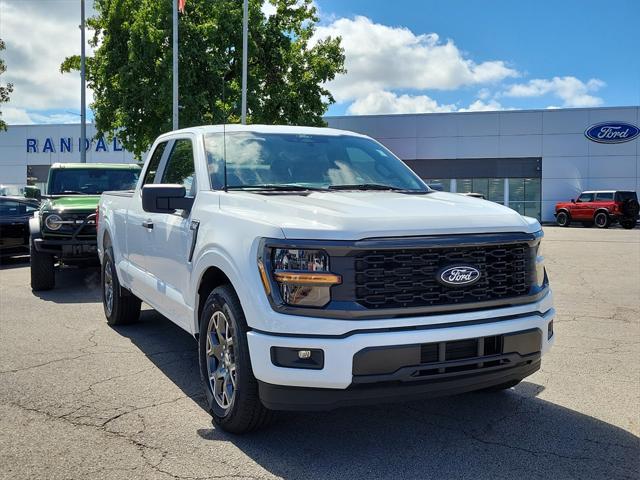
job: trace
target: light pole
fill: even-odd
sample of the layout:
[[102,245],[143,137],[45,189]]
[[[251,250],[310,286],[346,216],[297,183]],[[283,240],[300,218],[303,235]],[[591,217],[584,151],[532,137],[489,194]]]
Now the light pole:
[[173,101],[172,110],[172,126],[173,130],[177,130],[179,127],[179,117],[178,96],[179,92],[178,87],[178,0],[172,0],[173,6],[173,57],[172,94]]
[[247,96],[247,74],[248,52],[248,0],[244,0],[243,11],[243,37],[242,41],[243,45],[242,50],[242,86],[241,109],[241,123],[246,125]]
[[81,144],[80,153],[81,163],[86,163],[86,63],[85,40],[85,0],[81,0],[81,26],[80,24],[81,32]]

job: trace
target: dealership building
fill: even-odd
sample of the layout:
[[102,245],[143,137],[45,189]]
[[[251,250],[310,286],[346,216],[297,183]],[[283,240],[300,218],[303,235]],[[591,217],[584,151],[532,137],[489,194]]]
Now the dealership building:
[[[472,192],[482,194],[489,200],[504,204],[526,215],[537,217],[544,221],[553,221],[554,203],[574,198],[583,190],[640,190],[640,139],[638,127],[640,123],[640,107],[558,109],[515,111],[326,117],[330,127],[364,133],[378,140],[395,153],[434,188],[461,193]],[[51,164],[57,162],[77,162],[80,158],[79,125],[11,125],[7,132],[0,132],[0,184],[25,184],[28,176],[31,183],[43,184]],[[95,131],[91,125],[88,129],[87,162],[133,162],[133,155],[123,149],[117,138],[109,140],[94,137]]]

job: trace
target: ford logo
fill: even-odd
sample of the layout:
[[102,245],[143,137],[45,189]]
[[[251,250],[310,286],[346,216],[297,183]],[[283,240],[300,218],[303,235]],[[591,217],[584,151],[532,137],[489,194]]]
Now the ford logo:
[[481,273],[477,268],[467,265],[458,265],[456,266],[446,267],[438,272],[437,276],[437,280],[444,285],[453,286],[471,285],[476,283],[480,279]]
[[585,132],[585,136],[592,141],[602,143],[622,143],[635,139],[640,133],[640,129],[636,126],[632,124],[623,122],[606,122],[594,125],[588,128]]

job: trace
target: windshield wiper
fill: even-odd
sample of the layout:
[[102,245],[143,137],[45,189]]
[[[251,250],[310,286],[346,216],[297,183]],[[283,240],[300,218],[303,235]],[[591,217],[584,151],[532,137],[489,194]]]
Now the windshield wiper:
[[322,191],[327,189],[325,189],[307,186],[288,184],[259,184],[257,185],[246,185],[228,186],[226,190],[260,190],[283,191]]
[[51,195],[85,195],[85,193],[83,192],[72,190],[62,190],[64,191],[52,193]]

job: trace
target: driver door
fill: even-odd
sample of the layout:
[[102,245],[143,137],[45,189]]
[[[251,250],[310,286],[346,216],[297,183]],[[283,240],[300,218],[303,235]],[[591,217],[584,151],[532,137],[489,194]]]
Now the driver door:
[[591,220],[593,216],[594,207],[593,209],[594,193],[582,193],[578,198],[571,212],[572,218],[576,220]]

